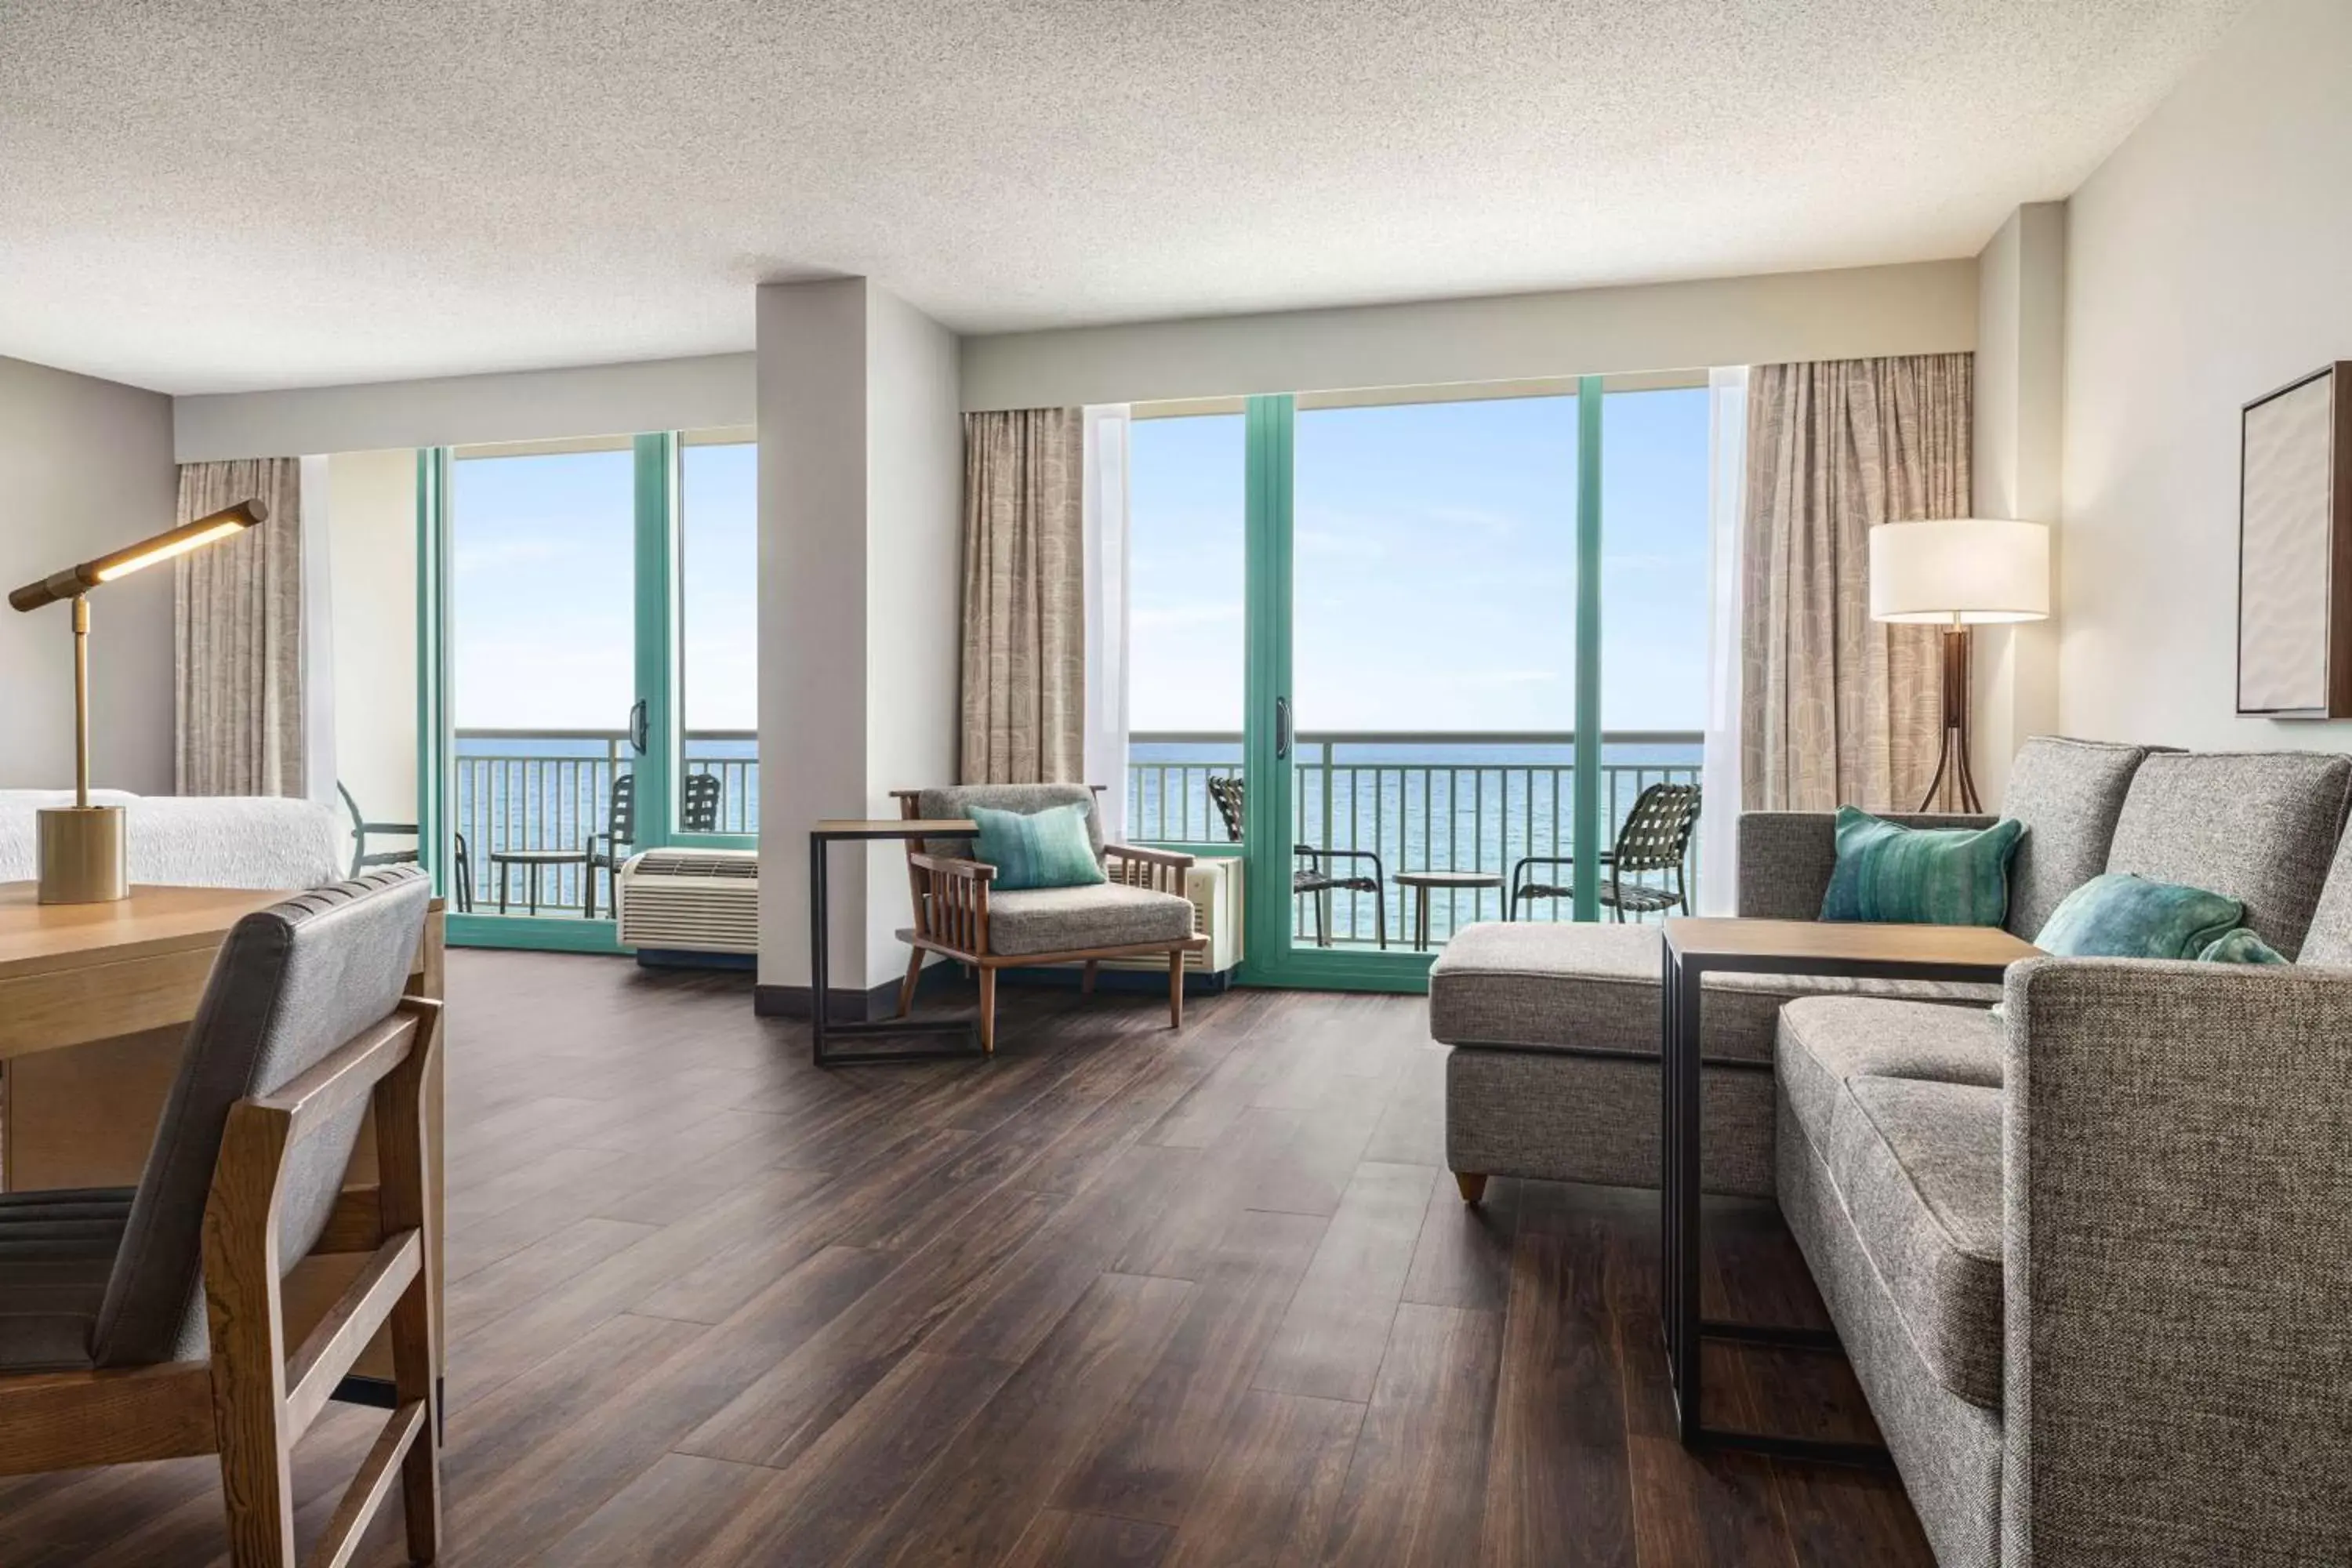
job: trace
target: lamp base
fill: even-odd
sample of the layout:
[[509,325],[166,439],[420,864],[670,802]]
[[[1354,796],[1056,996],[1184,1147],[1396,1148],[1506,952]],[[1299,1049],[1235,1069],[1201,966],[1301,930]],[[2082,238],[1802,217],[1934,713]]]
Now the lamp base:
[[1923,814],[1934,812],[1948,774],[1958,798],[1958,811],[1974,816],[1982,812],[1969,764],[1970,748],[1969,722],[1972,636],[1969,626],[1946,626],[1942,634],[1942,733],[1937,769],[1917,810]]
[[47,808],[37,811],[38,862],[37,901],[41,904],[77,904],[119,900],[128,897],[126,810],[121,805]]

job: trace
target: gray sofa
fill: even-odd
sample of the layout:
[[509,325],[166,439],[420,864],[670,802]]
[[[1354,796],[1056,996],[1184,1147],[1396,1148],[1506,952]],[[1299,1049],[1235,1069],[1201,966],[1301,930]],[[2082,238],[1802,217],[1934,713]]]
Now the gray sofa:
[[[1778,1194],[1940,1561],[1947,1565],[2352,1562],[2352,841],[2341,843],[2352,761],[2321,754],[2193,755],[2038,739],[2019,754],[2007,808],[2030,824],[2016,868],[2010,928],[2030,937],[2063,893],[2102,869],[2200,885],[2245,900],[2248,923],[2295,967],[2043,959],[2011,970],[1998,1018],[1975,996],[1883,986],[1781,988],[1766,1005],[1761,986],[1709,991],[1705,1145],[1711,1187]],[[1459,937],[1432,976],[1433,1031],[1460,1037],[1449,1062],[1448,1153],[1457,1172],[1654,1184],[1656,1179],[1655,946],[1649,941],[1647,1037],[1633,1029],[1632,991],[1643,960],[1625,930],[1528,927],[1504,939]],[[1809,919],[1818,909],[1832,861],[1827,818],[1749,815],[1741,826],[1741,913]],[[1537,1040],[1498,1039],[1516,1016]],[[1574,1032],[1607,1016],[1622,1033]]]

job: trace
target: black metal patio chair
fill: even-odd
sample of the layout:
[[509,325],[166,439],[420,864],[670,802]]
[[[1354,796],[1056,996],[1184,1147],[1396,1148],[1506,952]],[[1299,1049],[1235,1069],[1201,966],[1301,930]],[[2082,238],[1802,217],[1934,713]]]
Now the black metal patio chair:
[[[1690,912],[1685,865],[1700,811],[1700,789],[1698,785],[1658,783],[1642,790],[1618,833],[1613,849],[1599,853],[1596,866],[1608,874],[1598,889],[1598,901],[1621,923],[1630,909],[1636,916],[1675,910]],[[1572,877],[1557,883],[1527,876],[1531,867],[1573,869],[1573,856],[1525,856],[1514,864],[1505,918],[1516,920],[1521,903],[1573,898]],[[1671,886],[1660,886],[1622,879],[1643,872],[1671,872]]]
[[[601,868],[614,877],[635,850],[635,773],[615,772],[612,783],[605,830],[589,833],[584,845],[585,859],[584,919],[597,918],[596,871]],[[723,795],[723,781],[715,773],[688,774],[681,780],[680,826],[685,833],[717,832]],[[596,847],[600,839],[605,846],[601,851]]]
[[[1301,864],[1295,868],[1292,881],[1294,897],[1313,896],[1317,946],[1329,947],[1327,910],[1330,892],[1342,890],[1373,895],[1376,935],[1379,948],[1386,949],[1384,874],[1378,854],[1363,849],[1325,849],[1304,844],[1294,844],[1293,855]],[[1244,793],[1243,778],[1233,776],[1208,779],[1208,791],[1231,841],[1240,843],[1244,836]],[[1364,875],[1341,868],[1369,861],[1371,874]]]
[[[352,822],[353,852],[349,875],[355,879],[370,868],[392,865],[419,863],[418,825],[412,823],[388,823],[369,821],[347,785],[338,780],[337,790]],[[460,912],[471,912],[473,900],[468,846],[463,833],[455,834],[455,882]],[[407,838],[412,841],[403,848],[370,849],[370,835]]]

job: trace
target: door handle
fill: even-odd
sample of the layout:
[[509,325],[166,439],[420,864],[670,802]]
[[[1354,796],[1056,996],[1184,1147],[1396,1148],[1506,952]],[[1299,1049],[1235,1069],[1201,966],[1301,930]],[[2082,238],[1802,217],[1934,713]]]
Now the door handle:
[[1287,759],[1292,749],[1293,738],[1290,701],[1286,697],[1278,696],[1276,700],[1275,714],[1276,730],[1275,738],[1275,753],[1277,760]]
[[649,743],[649,713],[647,701],[641,697],[632,706],[629,725],[629,740],[634,752],[639,755],[646,754]]

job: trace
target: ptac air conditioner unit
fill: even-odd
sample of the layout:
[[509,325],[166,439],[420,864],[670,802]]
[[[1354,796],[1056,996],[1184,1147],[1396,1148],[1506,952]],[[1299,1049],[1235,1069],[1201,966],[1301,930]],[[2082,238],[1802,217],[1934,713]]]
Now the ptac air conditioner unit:
[[665,848],[646,851],[629,858],[621,868],[616,893],[619,945],[646,952],[755,954],[758,945],[759,866],[755,850]]
[[[1224,974],[1235,967],[1243,958],[1243,862],[1237,858],[1197,858],[1188,873],[1186,891],[1195,909],[1195,931],[1210,939],[1205,948],[1185,955],[1187,973]],[[1101,968],[1165,971],[1165,959],[1103,961]]]

